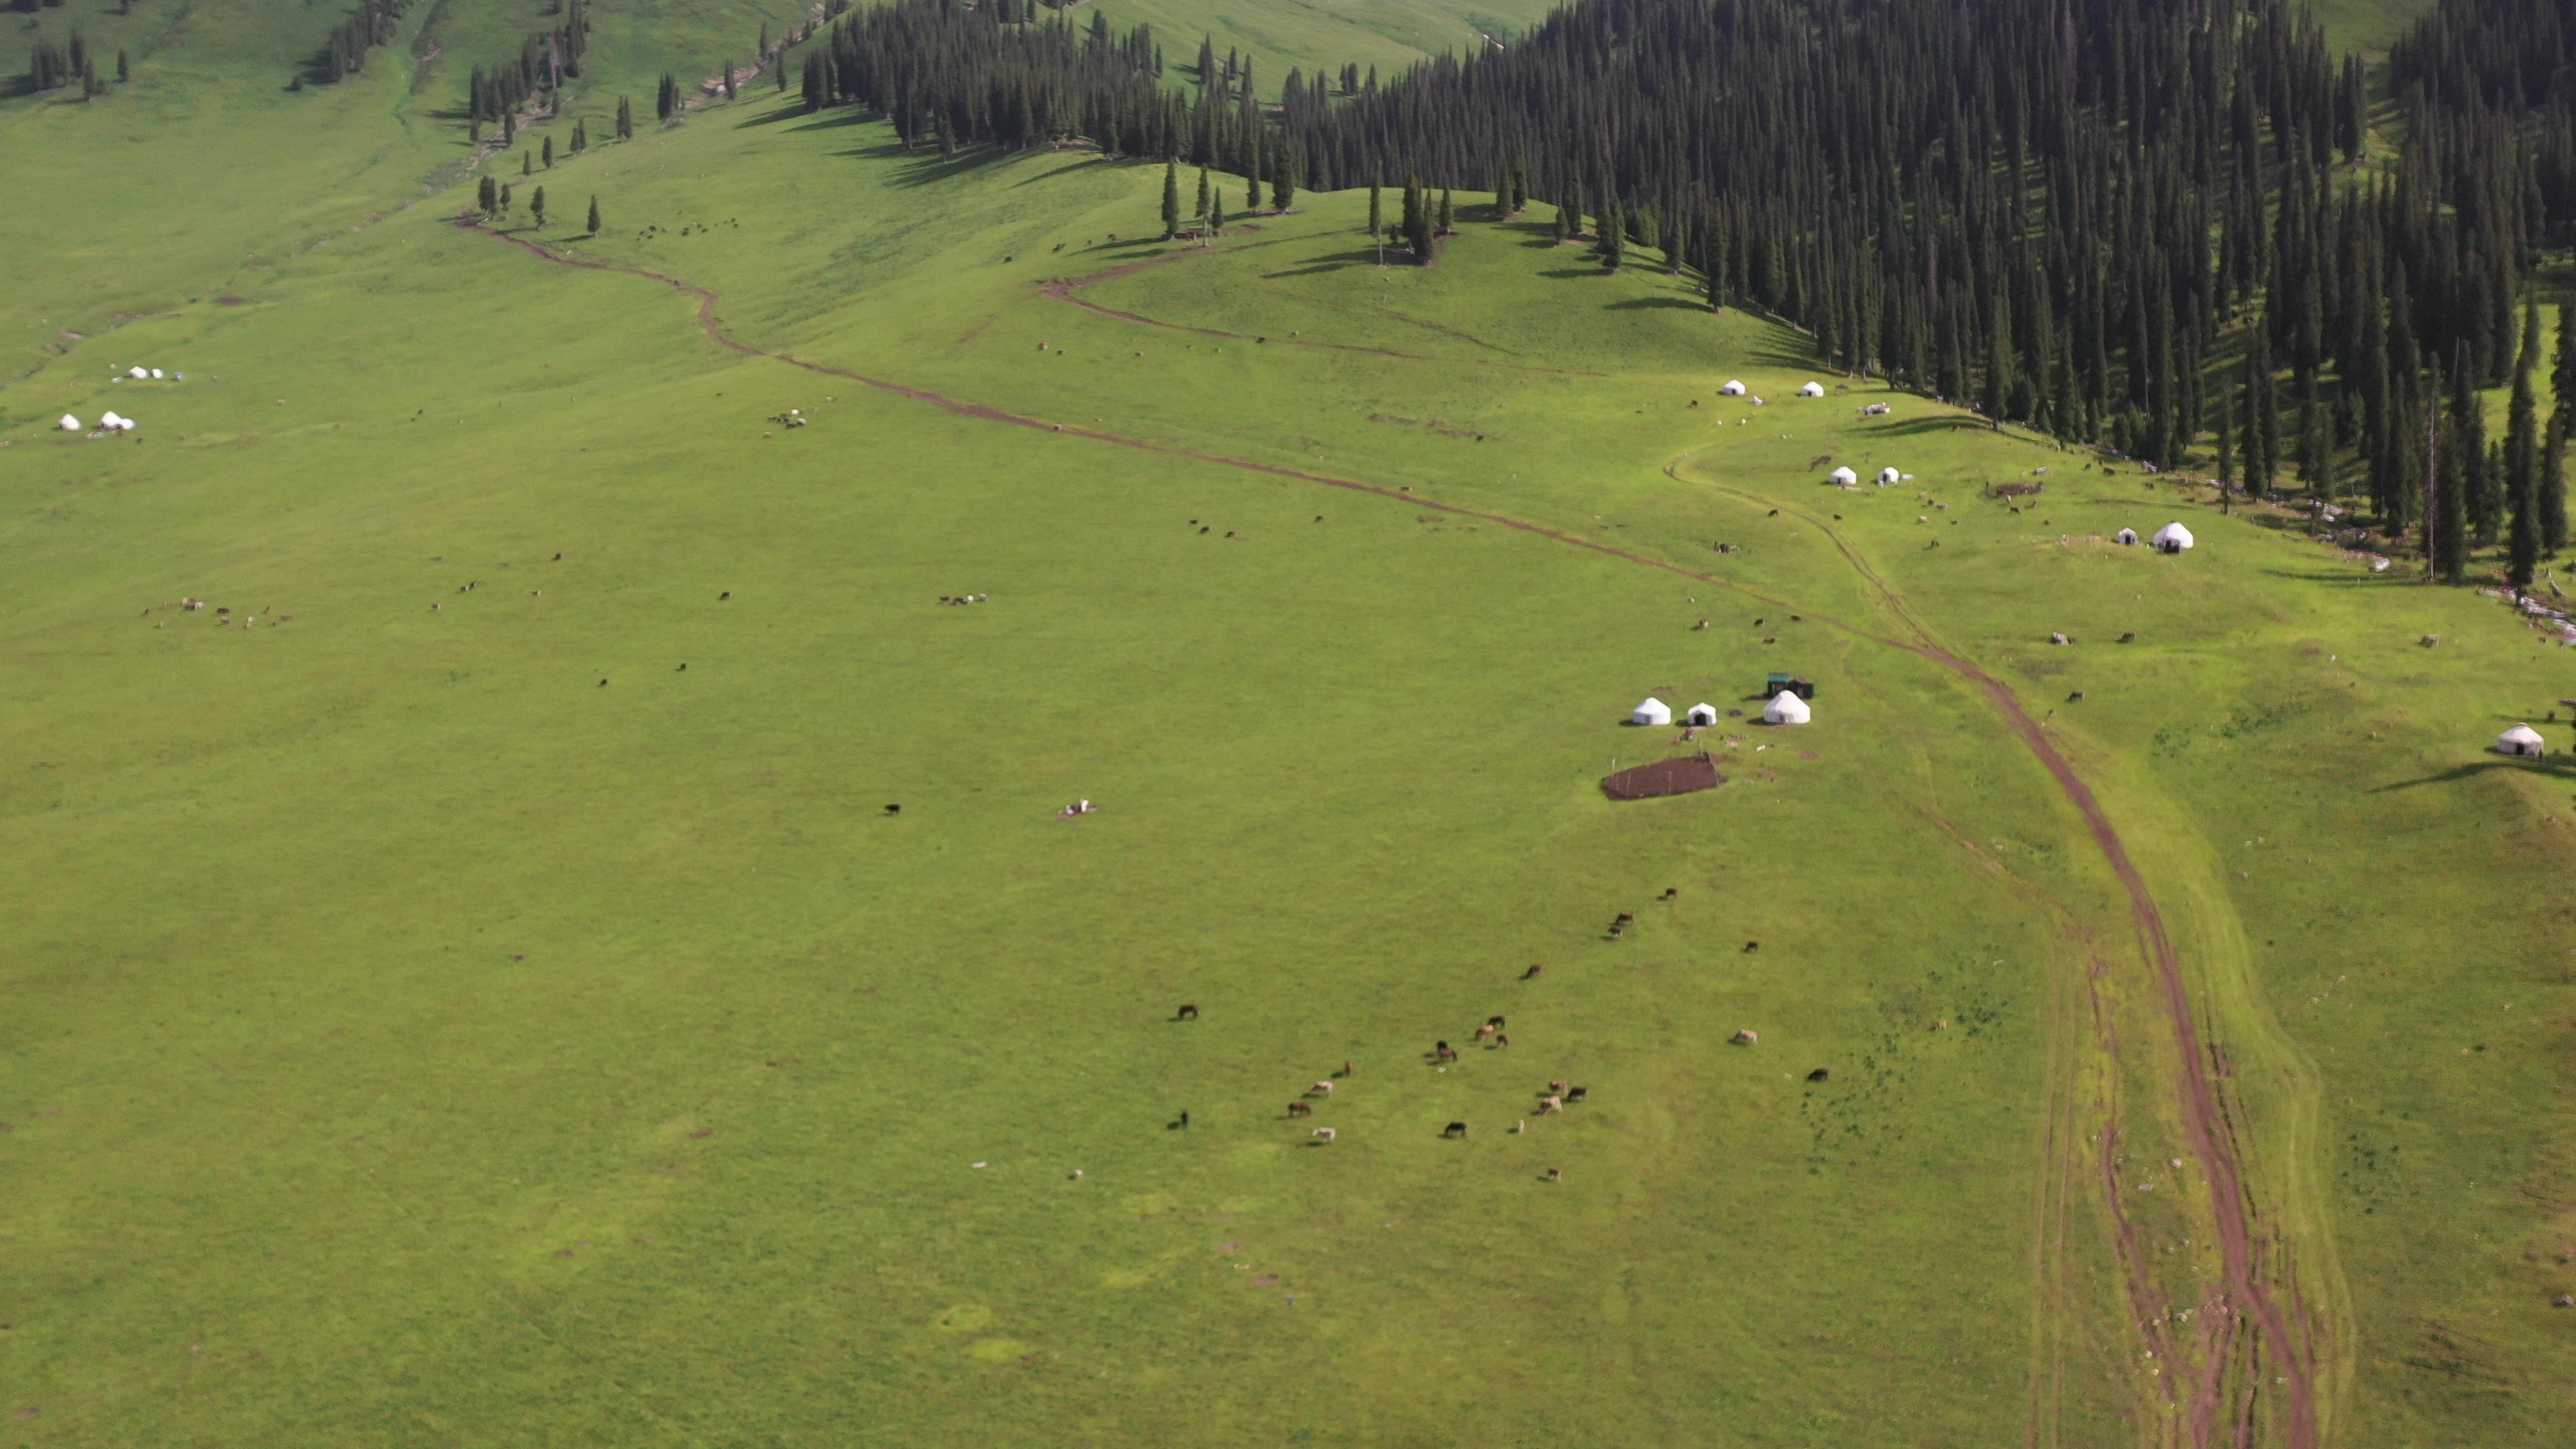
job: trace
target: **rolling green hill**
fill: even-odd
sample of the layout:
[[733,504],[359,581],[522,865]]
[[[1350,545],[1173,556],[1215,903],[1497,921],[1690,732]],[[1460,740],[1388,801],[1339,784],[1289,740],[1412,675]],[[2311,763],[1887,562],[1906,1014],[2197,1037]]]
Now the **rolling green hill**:
[[[462,68],[550,21],[534,7],[418,5],[358,78],[281,89],[330,16],[272,2],[199,12],[78,19],[138,53],[137,79],[98,101],[0,102],[14,192],[0,247],[25,260],[0,447],[0,993],[0,1410],[17,1443],[752,1443],[2057,1445],[2259,1443],[2548,1445],[2562,1434],[2570,1276],[2566,770],[2486,750],[2518,719],[2565,745],[2564,655],[2492,599],[2373,572],[2295,518],[1812,366],[1806,339],[1740,310],[1714,316],[1650,254],[1615,275],[1469,194],[1436,267],[1377,266],[1360,193],[1311,194],[1204,247],[1158,240],[1162,168],[1070,152],[942,160],[838,112],[809,117],[768,83],[524,178],[512,220],[471,229]],[[1393,64],[1537,12],[1169,5],[1111,12],[1287,65]],[[761,10],[602,7],[580,114],[747,50]],[[1712,792],[1614,804],[1600,777],[1702,747],[1727,780]],[[1645,695],[1725,712],[1699,740],[1623,723]],[[1816,681],[1812,725],[1756,724],[1773,671]],[[2174,519],[2199,535],[2179,557],[2110,541]],[[111,407],[142,420],[125,439],[53,430]]]

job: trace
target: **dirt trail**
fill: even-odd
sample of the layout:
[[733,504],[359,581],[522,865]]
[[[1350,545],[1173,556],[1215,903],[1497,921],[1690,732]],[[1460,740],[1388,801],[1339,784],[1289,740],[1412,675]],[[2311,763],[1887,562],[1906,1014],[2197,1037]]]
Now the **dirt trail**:
[[[2175,1084],[2187,1142],[2206,1177],[2227,1289],[2225,1309],[2250,1314],[2285,1391],[2284,1433],[2290,1449],[2313,1449],[2315,1442],[2313,1347],[2292,1330],[2291,1320],[2259,1265],[2248,1220],[2248,1195],[2231,1145],[2179,956],[2166,924],[2124,842],[2088,785],[2004,683],[1939,646],[1929,629],[1863,555],[1827,524],[1800,510],[1783,507],[1818,528],[1915,639],[1898,645],[1971,681],[2056,781],[2080,815],[2129,899],[2131,918],[2156,975],[2181,1070]],[[2189,1428],[2192,1444],[2207,1445],[2215,1425],[2216,1396],[2213,1390],[2193,1395]],[[1705,483],[1749,503],[1752,496]],[[1679,460],[1664,470],[1679,482]]]
[[[2255,1262],[2242,1177],[2221,1128],[2223,1115],[2211,1082],[2179,955],[2140,872],[2091,789],[2004,683],[1939,646],[1931,632],[1861,554],[1825,523],[1800,513],[1828,539],[1914,638],[1893,639],[1807,611],[1818,622],[1916,654],[1974,683],[2074,805],[2130,900],[2132,921],[2154,966],[2183,1069],[2176,1085],[2187,1140],[2207,1179],[2231,1306],[2251,1315],[2286,1391],[2285,1434],[2289,1449],[2315,1449],[2315,1422],[2311,1347],[2297,1334]],[[717,318],[714,291],[629,264],[568,258],[524,237],[508,235],[460,216],[458,225],[499,239],[556,265],[642,277],[698,299],[697,324],[710,341],[740,355],[766,358],[978,419],[1364,494],[1508,528],[1789,608],[1792,602],[1729,580],[1534,522],[1428,498],[1412,491],[1046,421],[754,346],[725,332]],[[2189,1431],[2194,1445],[2209,1444],[2214,1406],[2197,1402]],[[1679,459],[1664,469],[1679,482]],[[1743,502],[1750,496],[1720,488]]]

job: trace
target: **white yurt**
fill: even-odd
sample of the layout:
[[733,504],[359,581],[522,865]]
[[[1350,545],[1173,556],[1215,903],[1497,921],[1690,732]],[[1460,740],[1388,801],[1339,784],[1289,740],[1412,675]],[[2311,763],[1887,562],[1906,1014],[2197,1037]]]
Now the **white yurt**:
[[1765,707],[1763,717],[1766,723],[1776,725],[1803,725],[1811,721],[1811,706],[1793,692],[1784,689],[1774,696]]
[[1849,486],[1856,485],[1858,480],[1856,472],[1848,467],[1837,467],[1828,476],[1830,482],[1838,486]]
[[133,366],[128,369],[127,375],[132,378],[138,380],[146,379],[149,375],[148,370],[140,366]]
[[2178,553],[2193,548],[2195,540],[2191,532],[2178,522],[2169,522],[2153,535],[2151,542],[2158,551],[2168,553]]
[[1820,398],[1825,396],[1825,389],[1821,383],[1811,380],[1802,385],[1798,390],[1798,395],[1807,398]]
[[1722,385],[1719,391],[1723,396],[1744,396],[1748,391],[1746,385],[1739,380],[1730,380]]
[[2139,541],[2137,533],[2134,529],[2123,527],[2115,535],[2115,543],[2125,546],[2133,546]]
[[2519,724],[2500,735],[2496,747],[2498,753],[2517,756],[2539,757],[2545,754],[2545,742],[2539,733],[2526,724]]
[[1693,706],[1686,712],[1685,719],[1687,724],[1694,726],[1709,726],[1717,723],[1719,716],[1718,709],[1705,702]]
[[155,380],[160,380],[164,378],[164,373],[162,369],[155,368],[150,370],[150,377]]
[[82,430],[82,425],[80,420],[77,416],[66,413],[60,418],[57,425],[61,431],[70,432],[78,432]]
[[1878,475],[1877,480],[1881,486],[1891,485],[1900,481],[1902,476],[1897,468],[1891,466],[1882,469]]
[[1668,726],[1672,721],[1672,713],[1668,705],[1650,695],[1632,710],[1631,723],[1640,726]]

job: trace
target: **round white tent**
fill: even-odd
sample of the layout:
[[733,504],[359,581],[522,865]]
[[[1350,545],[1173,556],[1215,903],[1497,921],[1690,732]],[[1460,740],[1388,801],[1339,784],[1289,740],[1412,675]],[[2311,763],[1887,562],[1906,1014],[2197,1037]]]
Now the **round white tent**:
[[2192,533],[2178,522],[2170,522],[2154,533],[2151,541],[2155,548],[2164,553],[2178,553],[2193,548],[2195,541]]
[[1717,709],[1708,703],[1703,702],[1693,706],[1686,712],[1685,719],[1688,724],[1694,726],[1705,726],[1714,725],[1719,717]]
[[1829,481],[1838,486],[1856,485],[1858,480],[1855,472],[1848,467],[1836,467],[1829,475]]
[[2124,546],[2134,546],[2138,541],[2138,535],[2134,529],[2123,527],[2115,535],[2115,542]]
[[1878,483],[1883,486],[1891,485],[1900,481],[1902,476],[1897,468],[1891,466],[1882,469],[1877,478]]
[[2508,755],[2534,757],[2539,757],[2545,754],[2545,742],[2539,733],[2526,724],[2518,724],[2499,736],[2496,748],[2497,752]]
[[1774,696],[1765,707],[1763,717],[1766,723],[1777,725],[1803,725],[1811,721],[1811,707],[1795,693],[1784,689]]
[[1798,396],[1809,398],[1820,398],[1825,396],[1825,389],[1821,383],[1811,380],[1802,385],[1798,390]]
[[66,413],[60,418],[57,425],[60,430],[67,432],[78,432],[82,430],[82,425],[80,420],[77,416]]
[[1722,385],[1719,391],[1726,396],[1744,396],[1748,390],[1745,384],[1739,380],[1730,380]]
[[1631,723],[1640,726],[1669,726],[1672,721],[1672,713],[1668,705],[1650,695],[1632,710]]

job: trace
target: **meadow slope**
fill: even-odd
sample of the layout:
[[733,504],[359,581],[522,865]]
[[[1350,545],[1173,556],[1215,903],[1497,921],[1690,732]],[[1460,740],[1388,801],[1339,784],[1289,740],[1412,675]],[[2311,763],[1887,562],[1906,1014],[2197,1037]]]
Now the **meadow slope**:
[[[1204,249],[1149,241],[1161,170],[1064,154],[944,163],[764,93],[554,168],[555,224],[460,229],[462,133],[404,127],[394,64],[335,91],[334,159],[129,272],[112,230],[58,221],[21,331],[57,326],[8,387],[0,509],[0,835],[22,867],[0,886],[1,1401],[21,1442],[1451,1442],[1801,1445],[2190,1442],[2550,1444],[2567,1405],[2568,988],[2563,771],[2481,753],[2505,722],[2555,720],[2565,659],[2484,599],[2378,577],[2260,513],[1856,382],[1800,402],[1801,340],[1639,265],[1614,276],[1473,198],[1436,268],[1377,267],[1356,195],[1309,197]],[[1597,778],[1677,746],[1620,721],[1642,694],[1753,713],[1773,669],[1818,681],[1815,725],[1718,727],[1719,790],[1613,805]],[[1340,60],[1321,21],[1192,11],[1156,23],[1259,26],[1265,66]],[[229,73],[191,39],[165,80],[177,128],[269,125],[213,115]],[[1480,16],[1389,10],[1366,44],[1393,49]],[[111,406],[145,419],[139,439],[82,441],[43,424]],[[12,137],[132,117],[12,101]],[[2180,559],[2106,542],[2173,517],[2201,534]],[[1914,475],[1888,490],[1822,487],[1832,461]],[[2122,881],[2052,755],[2136,866]],[[185,384],[109,383],[127,362],[186,369]],[[2139,930],[2141,898],[2174,945],[2168,976]],[[1541,1116],[1552,1078],[1591,1100]],[[639,28],[624,70],[664,68]]]

